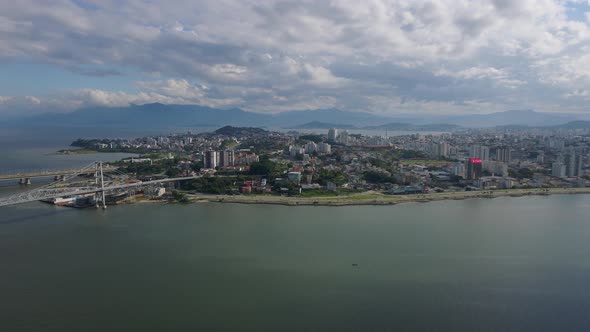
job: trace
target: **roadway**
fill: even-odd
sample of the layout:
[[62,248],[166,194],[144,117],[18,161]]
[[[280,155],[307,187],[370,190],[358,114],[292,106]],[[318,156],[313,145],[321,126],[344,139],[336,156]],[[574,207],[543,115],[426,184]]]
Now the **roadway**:
[[170,178],[141,182],[129,183],[104,187],[104,189],[100,187],[92,188],[72,188],[50,189],[42,188],[20,193],[5,197],[0,197],[0,207],[28,202],[54,198],[72,195],[80,195],[105,191],[105,192],[113,190],[137,187],[163,183],[167,182],[182,181],[200,178],[203,177],[199,175],[197,176]]
[[[67,170],[55,170],[39,171],[22,173],[10,174],[0,174],[0,181],[7,180],[17,180],[23,178],[34,178],[56,176],[61,175],[65,175],[78,174],[80,171],[80,169],[69,169]],[[111,166],[106,166],[106,164],[103,168],[103,172],[112,171],[117,169],[117,167]],[[79,174],[89,174],[94,173],[95,170],[89,170],[85,171]]]

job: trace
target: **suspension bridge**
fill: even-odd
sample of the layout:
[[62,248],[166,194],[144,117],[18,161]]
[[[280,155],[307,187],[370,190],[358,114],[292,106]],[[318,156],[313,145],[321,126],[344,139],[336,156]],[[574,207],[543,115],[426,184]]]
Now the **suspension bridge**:
[[[67,174],[73,174],[79,171],[79,169],[62,169],[60,170],[40,170],[24,171],[19,171],[9,174],[0,174],[0,181],[6,180],[10,180],[26,178],[32,179],[33,178],[49,177],[56,176],[60,177]],[[110,165],[103,165],[104,172],[116,170],[118,168]],[[89,175],[94,170],[88,170]]]
[[[106,193],[115,192],[119,192],[147,186],[156,186],[164,183],[189,180],[198,178],[202,176],[196,176],[169,178],[145,181],[141,181],[133,178],[127,174],[111,167],[103,167],[102,162],[93,162],[93,163],[75,171],[69,174],[64,174],[64,172],[55,172],[63,175],[59,180],[34,189],[6,196],[0,196],[0,207],[35,201],[54,199],[62,197],[86,195],[95,194],[96,205],[106,208]],[[80,177],[88,174],[92,175],[88,178]]]

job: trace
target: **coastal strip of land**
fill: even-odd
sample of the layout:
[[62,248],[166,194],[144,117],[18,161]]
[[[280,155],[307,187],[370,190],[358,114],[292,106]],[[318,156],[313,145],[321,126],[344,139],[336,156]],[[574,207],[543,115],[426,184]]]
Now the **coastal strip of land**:
[[99,151],[87,149],[61,149],[63,150],[59,150],[53,154],[62,155],[72,155],[91,154],[95,154],[99,152]]
[[373,192],[369,192],[352,195],[313,197],[294,197],[267,195],[222,195],[188,194],[187,196],[190,202],[211,202],[230,203],[253,204],[270,204],[290,206],[338,206],[361,205],[392,205],[404,203],[440,201],[445,200],[461,200],[477,198],[516,197],[539,195],[574,194],[586,194],[590,193],[590,187],[585,187],[581,188],[553,188],[531,189],[515,189],[499,190],[452,192],[418,194],[408,195],[389,195]]

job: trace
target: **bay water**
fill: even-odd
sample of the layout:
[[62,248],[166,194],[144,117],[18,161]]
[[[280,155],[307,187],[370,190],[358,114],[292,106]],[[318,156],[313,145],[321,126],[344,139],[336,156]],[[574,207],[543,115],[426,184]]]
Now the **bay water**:
[[111,207],[107,210],[62,208],[35,202],[0,209],[0,323],[3,331],[586,331],[590,329],[590,219],[590,195],[559,195],[544,197],[478,199],[383,206],[314,207],[204,203],[184,205],[140,204]]

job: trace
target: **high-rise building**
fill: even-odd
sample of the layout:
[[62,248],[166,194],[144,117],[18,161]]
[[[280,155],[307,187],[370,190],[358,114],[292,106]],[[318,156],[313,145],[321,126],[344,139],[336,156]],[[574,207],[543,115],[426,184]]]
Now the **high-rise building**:
[[220,157],[219,158],[219,166],[223,167],[230,166],[234,166],[235,164],[234,150],[226,150],[219,153]]
[[552,176],[561,178],[566,177],[566,165],[559,161],[557,161],[552,163]]
[[302,148],[294,146],[290,146],[289,149],[289,153],[292,158],[294,158],[298,156],[298,155],[302,155],[305,154],[305,148]]
[[337,137],[337,141],[341,144],[346,145],[348,144],[348,132],[347,130],[343,130]]
[[500,147],[496,149],[496,161],[502,161],[500,162],[510,163],[511,161],[511,149],[507,147]]
[[469,157],[484,160],[489,160],[489,148],[485,146],[477,145],[473,145],[470,149],[470,153]]
[[559,149],[563,149],[565,146],[565,142],[561,139],[551,138],[550,140],[549,138],[548,146],[551,148]]
[[566,175],[569,177],[575,177],[581,175],[582,171],[582,159],[580,155],[576,155],[575,151],[573,147],[571,147],[568,152],[565,156]]
[[218,158],[218,153],[215,151],[210,150],[205,152],[204,161],[204,165],[206,169],[213,169],[217,167],[218,166],[218,162],[219,156]]
[[305,145],[305,153],[310,154],[311,154],[314,152],[318,151],[318,146],[315,142],[311,141]]
[[482,173],[482,159],[478,158],[469,158],[467,162],[467,179],[472,180],[476,180],[480,178]]
[[318,151],[323,154],[331,154],[331,145],[327,143],[323,142],[319,142],[321,143],[318,143]]
[[338,136],[338,132],[337,129],[333,128],[330,128],[328,134],[328,140],[332,142],[335,142]]
[[[451,174],[456,176],[465,177],[465,168],[464,164],[458,162],[451,165],[450,170]],[[404,170],[400,171],[403,172],[403,171]]]
[[448,157],[449,155],[450,146],[449,145],[447,142],[442,142],[438,143],[438,157]]

